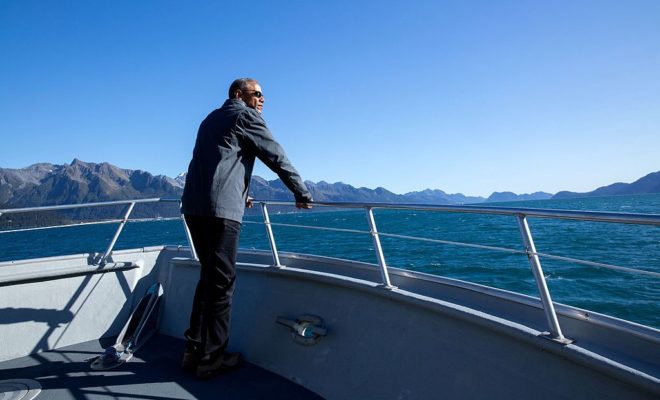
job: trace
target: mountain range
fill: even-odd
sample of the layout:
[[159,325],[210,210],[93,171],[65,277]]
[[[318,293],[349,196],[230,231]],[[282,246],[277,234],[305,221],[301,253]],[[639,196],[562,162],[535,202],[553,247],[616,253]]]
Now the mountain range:
[[619,182],[606,186],[600,187],[593,191],[584,193],[580,193],[565,191],[561,191],[554,195],[553,198],[557,199],[583,197],[596,197],[620,195],[635,194],[660,193],[660,170],[649,174],[639,179],[632,183],[625,183]]
[[0,206],[6,208],[107,201],[140,198],[181,196],[183,186],[179,181],[162,175],[155,176],[146,171],[122,169],[108,163],[89,163],[74,159],[71,164],[56,165],[48,163],[38,163],[22,169],[0,169]]
[[[180,197],[185,183],[185,173],[173,178],[162,175],[153,175],[147,171],[123,169],[105,162],[96,164],[75,159],[69,164],[38,163],[22,169],[0,169],[0,208],[22,207],[158,197]],[[396,194],[382,187],[371,189],[363,187],[357,188],[341,182],[334,183],[305,181],[315,201],[340,202],[394,202],[424,204],[468,204],[510,201],[648,193],[660,193],[660,171],[650,174],[630,184],[617,183],[585,193],[559,192],[554,196],[549,193],[516,194],[511,192],[496,192],[487,198],[467,196],[460,193],[450,194],[438,189],[430,189],[402,194]],[[273,200],[293,200],[292,195],[279,179],[269,181],[257,176],[253,176],[249,194],[256,199]]]

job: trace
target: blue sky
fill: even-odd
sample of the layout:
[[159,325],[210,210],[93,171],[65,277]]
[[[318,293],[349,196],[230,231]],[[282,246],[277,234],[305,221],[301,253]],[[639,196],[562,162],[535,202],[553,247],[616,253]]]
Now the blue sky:
[[[305,180],[348,183],[373,188],[381,186],[398,193],[431,188],[485,197],[494,191],[588,191],[617,181],[630,182],[660,167],[660,1],[326,1],[189,1],[0,1],[0,167],[21,168],[37,162],[70,163],[74,158],[174,176],[187,169],[198,124],[225,100],[228,85],[235,77],[250,76],[259,80],[267,97],[263,116]],[[254,172],[270,179],[275,177],[260,164]]]

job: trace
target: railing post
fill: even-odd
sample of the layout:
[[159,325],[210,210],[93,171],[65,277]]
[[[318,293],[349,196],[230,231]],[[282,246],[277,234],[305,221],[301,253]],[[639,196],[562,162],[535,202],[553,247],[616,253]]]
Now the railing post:
[[106,251],[100,260],[98,265],[104,265],[107,259],[111,254],[115,244],[135,205],[135,202],[131,202],[122,220],[119,225],[111,242]]
[[184,214],[180,214],[181,219],[184,229],[189,246],[191,255],[192,260],[200,261],[199,260],[196,250],[195,250],[191,234],[189,228],[186,223]]
[[549,327],[550,335],[553,340],[564,343],[568,343],[573,342],[563,336],[549,291],[545,279],[533,240],[527,221],[525,214],[518,214],[517,217],[518,224],[525,247],[528,258],[539,292],[545,314]]
[[266,203],[260,202],[261,206],[264,222],[269,243],[273,257],[274,267],[282,268],[283,267],[280,263],[280,261],[272,228],[267,209]]
[[395,287],[391,285],[386,263],[379,238],[373,213],[372,207],[366,207],[366,211],[367,217],[376,255],[380,268],[381,276],[384,287],[388,289],[394,289]]

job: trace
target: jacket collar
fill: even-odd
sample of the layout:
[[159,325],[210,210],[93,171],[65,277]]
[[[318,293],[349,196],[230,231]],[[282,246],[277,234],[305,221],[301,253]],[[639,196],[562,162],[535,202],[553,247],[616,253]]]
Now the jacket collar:
[[228,99],[224,102],[223,107],[231,105],[242,107],[247,107],[246,103],[243,100],[239,99]]

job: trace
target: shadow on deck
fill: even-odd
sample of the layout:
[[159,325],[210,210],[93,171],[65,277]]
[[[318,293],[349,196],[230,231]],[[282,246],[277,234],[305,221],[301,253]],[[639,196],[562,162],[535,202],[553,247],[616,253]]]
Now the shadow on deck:
[[185,373],[179,368],[184,345],[182,340],[162,335],[156,335],[149,340],[128,363],[110,371],[93,371],[86,360],[100,354],[103,350],[98,341],[91,341],[0,363],[0,380],[15,379],[32,379],[38,381],[43,388],[37,399],[74,399],[78,400],[96,398],[138,399],[321,399],[321,397],[289,380],[249,363],[245,363],[239,368],[206,381],[197,380],[193,373]]

